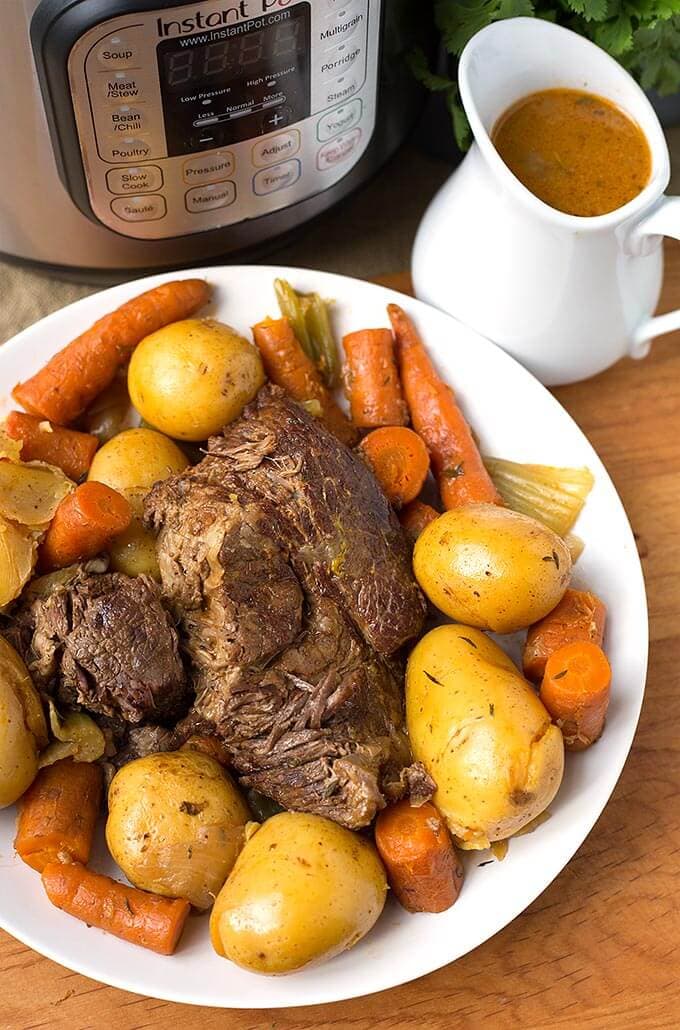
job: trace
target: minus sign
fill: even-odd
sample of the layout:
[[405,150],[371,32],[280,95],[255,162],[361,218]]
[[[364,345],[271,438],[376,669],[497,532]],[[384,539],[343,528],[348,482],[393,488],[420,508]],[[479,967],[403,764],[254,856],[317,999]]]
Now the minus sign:
[[201,137],[199,138],[199,142],[209,142],[214,140],[214,136],[210,136],[208,137]]

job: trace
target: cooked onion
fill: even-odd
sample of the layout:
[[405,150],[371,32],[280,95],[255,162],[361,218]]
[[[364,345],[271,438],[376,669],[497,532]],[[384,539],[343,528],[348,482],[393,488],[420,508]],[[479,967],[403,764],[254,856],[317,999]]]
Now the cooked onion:
[[17,597],[30,578],[37,557],[37,543],[35,534],[25,528],[14,525],[0,514],[0,608]]
[[17,463],[10,461],[0,461],[0,515],[24,526],[43,529],[50,523],[59,504],[76,486],[60,469],[39,462],[25,463]]
[[533,517],[542,522],[559,535],[565,537],[572,528],[594,483],[594,477],[588,468],[568,468],[519,463],[495,458],[485,458],[484,462],[496,487],[507,505],[514,510]]
[[104,755],[106,746],[104,734],[91,717],[84,713],[76,712],[70,713],[62,720],[53,702],[49,700],[50,730],[56,739],[40,754],[39,769],[48,766],[61,759],[72,757],[79,762],[95,762]]

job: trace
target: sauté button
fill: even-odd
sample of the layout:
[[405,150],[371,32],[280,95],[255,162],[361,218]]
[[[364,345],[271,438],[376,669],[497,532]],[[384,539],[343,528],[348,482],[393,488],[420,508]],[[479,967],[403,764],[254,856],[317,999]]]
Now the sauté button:
[[108,37],[99,44],[96,51],[96,59],[101,66],[107,69],[117,69],[134,67],[138,61],[138,50],[130,38],[122,34],[115,34]]
[[195,213],[230,206],[236,200],[236,188],[234,182],[228,181],[209,185],[197,187],[186,192],[185,197],[185,205],[188,212]]
[[325,114],[319,121],[317,127],[317,138],[322,142],[328,140],[342,132],[348,131],[360,120],[362,111],[362,101],[357,98]]
[[160,168],[154,165],[131,167],[109,169],[106,175],[106,180],[109,191],[116,194],[127,195],[151,192],[159,189],[163,184],[163,176]]
[[317,166],[319,170],[327,170],[347,159],[355,149],[361,137],[361,128],[355,128],[350,131],[341,135],[326,143],[319,150],[317,156]]
[[289,186],[296,182],[300,178],[301,172],[300,160],[294,159],[257,172],[253,178],[253,188],[256,195],[266,195]]
[[252,147],[252,161],[255,166],[268,166],[276,163],[297,153],[300,147],[300,135],[298,130],[294,129],[259,141]]
[[118,197],[111,201],[111,208],[114,214],[125,221],[134,222],[156,220],[163,218],[167,210],[165,200],[162,195],[149,195],[145,196]]
[[208,156],[185,161],[183,168],[183,179],[188,184],[209,183],[218,182],[227,178],[234,172],[234,158],[231,152],[226,151],[213,153]]

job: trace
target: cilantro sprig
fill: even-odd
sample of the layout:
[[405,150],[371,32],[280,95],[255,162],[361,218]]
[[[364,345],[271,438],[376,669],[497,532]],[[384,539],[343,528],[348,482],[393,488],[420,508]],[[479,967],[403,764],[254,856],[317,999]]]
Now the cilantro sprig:
[[[435,18],[446,52],[457,58],[469,40],[478,30],[496,21],[519,16],[535,16],[564,25],[592,40],[614,57],[635,76],[643,88],[667,95],[680,91],[680,0],[434,0]],[[409,58],[413,74],[429,89],[443,93],[450,113],[457,143],[463,151],[470,145],[470,130],[459,99],[457,84],[454,79],[431,73],[424,52],[416,49]]]

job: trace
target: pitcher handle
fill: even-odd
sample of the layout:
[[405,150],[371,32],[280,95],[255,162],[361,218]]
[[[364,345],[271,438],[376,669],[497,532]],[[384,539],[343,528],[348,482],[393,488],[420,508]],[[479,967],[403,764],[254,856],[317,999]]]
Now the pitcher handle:
[[[659,237],[668,236],[680,241],[680,196],[668,196],[664,195],[650,212],[634,225],[629,236],[627,250],[631,253],[642,255],[649,253],[659,242]],[[663,334],[680,329],[680,308],[661,315],[650,317],[644,320],[634,333],[630,351],[631,357],[642,358],[648,354],[652,339]]]

